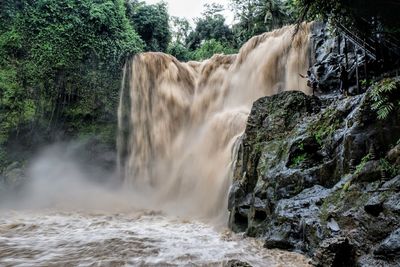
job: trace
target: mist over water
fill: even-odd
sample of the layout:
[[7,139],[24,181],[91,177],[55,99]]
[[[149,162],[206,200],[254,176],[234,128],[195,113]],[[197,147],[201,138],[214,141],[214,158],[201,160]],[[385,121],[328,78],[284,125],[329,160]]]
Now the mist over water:
[[[235,235],[226,229],[216,228],[206,223],[185,217],[168,215],[165,211],[155,210],[155,202],[151,202],[151,196],[132,190],[126,190],[104,180],[100,171],[92,168],[88,170],[80,161],[79,153],[81,144],[67,143],[48,147],[32,162],[27,173],[29,182],[16,197],[0,203],[0,266],[185,266],[226,266],[230,260],[240,260],[256,266],[309,266],[306,258],[299,254],[263,249],[262,242],[245,238],[239,235]],[[116,177],[110,172],[110,180]]]
[[243,133],[252,104],[257,98],[287,90],[300,90],[310,94],[305,81],[299,78],[299,73],[305,74],[308,67],[310,24],[303,24],[298,34],[293,37],[293,26],[252,38],[240,51],[238,55],[216,55],[207,61],[182,63],[170,56],[160,53],[144,53],[136,56],[125,65],[119,110],[118,162],[116,170],[86,164],[81,155],[82,143],[57,144],[46,148],[30,163],[27,172],[27,183],[17,195],[0,201],[0,266],[223,266],[231,259],[241,260],[256,266],[309,266],[305,258],[299,254],[263,249],[262,243],[227,232],[227,197],[231,180],[232,160],[238,138]]

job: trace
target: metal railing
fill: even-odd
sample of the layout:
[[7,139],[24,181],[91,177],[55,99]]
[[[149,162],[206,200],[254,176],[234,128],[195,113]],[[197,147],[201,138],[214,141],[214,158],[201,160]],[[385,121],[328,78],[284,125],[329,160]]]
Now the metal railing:
[[364,50],[366,54],[367,55],[374,60],[376,60],[377,59],[375,47],[369,43],[365,40],[362,39],[352,32],[342,25],[338,23],[338,28],[342,35],[355,46],[360,49]]

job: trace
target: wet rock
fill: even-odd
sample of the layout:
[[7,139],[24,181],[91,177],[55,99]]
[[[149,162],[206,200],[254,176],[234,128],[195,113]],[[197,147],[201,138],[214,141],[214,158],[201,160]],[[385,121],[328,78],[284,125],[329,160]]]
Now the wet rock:
[[316,23],[314,26],[312,38],[314,57],[315,57],[317,63],[312,66],[312,70],[316,75],[318,79],[320,88],[324,91],[326,91],[330,88],[334,87],[338,88],[339,83],[337,78],[339,74],[339,66],[340,58],[337,53],[333,52],[335,51],[336,43],[335,38],[330,37],[329,33],[323,23]]
[[400,193],[398,192],[394,194],[389,196],[383,204],[384,209],[385,209],[393,213],[400,215]]
[[400,175],[399,175],[395,177],[389,181],[384,183],[382,187],[384,189],[389,189],[397,191],[400,191]]
[[378,180],[382,178],[382,172],[379,161],[368,161],[354,176],[354,181],[361,182],[373,182]]
[[389,237],[388,237],[380,243],[378,247],[374,252],[375,256],[388,257],[399,257],[400,255],[400,228],[398,228],[398,229],[391,233]]
[[246,262],[245,262],[238,260],[231,260],[226,263],[222,265],[225,267],[252,267],[251,265]]
[[395,164],[400,165],[400,145],[398,145],[389,151],[387,157],[389,161]]
[[312,188],[306,189],[298,195],[292,198],[278,201],[274,213],[276,217],[269,224],[270,231],[267,232],[266,237],[266,246],[270,248],[274,246],[287,249],[289,248],[304,249],[304,246],[315,246],[318,238],[322,237],[321,228],[321,221],[319,217],[320,210],[320,206],[323,201],[329,194],[330,190],[318,185]]
[[367,203],[364,207],[364,210],[368,213],[376,217],[383,211],[383,203],[381,200],[379,195],[378,195],[369,199]]
[[340,230],[340,228],[337,222],[332,218],[328,221],[327,226],[327,228],[334,232],[339,232]]
[[230,211],[233,207],[242,205],[243,204],[243,200],[246,194],[241,185],[239,181],[235,181],[231,187],[228,200],[228,208]]
[[289,250],[294,248],[294,245],[290,242],[289,242],[287,237],[286,236],[282,236],[280,233],[276,233],[272,236],[267,238],[265,241],[264,247],[270,249],[280,249]]
[[385,259],[381,259],[368,254],[367,255],[363,255],[361,256],[357,259],[357,263],[359,267],[369,267],[373,266],[380,267],[397,267],[399,266],[399,262],[396,260],[392,260],[387,258]]
[[[339,76],[340,78],[340,65],[348,66],[351,95],[355,95],[360,94],[360,90],[356,86],[355,72],[356,60],[356,50],[351,46],[345,44],[345,40],[338,35],[336,31],[332,31],[332,29],[328,29],[324,23],[314,23],[311,37],[313,57],[315,60],[315,64],[311,68],[316,75],[319,82],[320,89],[324,92],[328,92],[334,89],[339,89],[340,85]],[[362,66],[365,59],[365,57],[358,55],[357,59],[359,66]],[[342,55],[347,54],[346,58]]]
[[[255,212],[249,213],[249,207],[254,203],[253,191],[261,187],[262,195],[266,195],[269,192],[279,191],[280,197],[289,197],[298,193],[302,190],[303,178],[292,172],[293,175],[289,178],[285,174],[280,175],[274,172],[272,166],[276,166],[280,162],[285,163],[275,154],[286,155],[284,151],[285,147],[277,139],[285,137],[303,118],[306,114],[310,114],[319,110],[320,104],[318,98],[306,96],[303,92],[294,91],[290,92],[285,92],[274,96],[261,98],[254,103],[247,125],[245,133],[241,140],[238,151],[238,157],[234,171],[234,182],[229,194],[230,226],[235,229],[242,229],[245,224],[246,215],[251,227]],[[270,201],[267,196],[264,202],[267,206],[264,210],[273,209],[274,201]],[[240,226],[236,222],[236,217],[240,222]],[[255,206],[256,211],[261,209]],[[266,151],[266,153],[261,153],[261,151]],[[297,183],[297,187],[292,185]],[[277,140],[271,142],[272,139]],[[265,173],[266,169],[269,173]],[[258,179],[261,175],[262,179]],[[278,110],[276,106],[280,107]]]
[[315,255],[315,265],[322,267],[345,267],[343,266],[349,267],[356,266],[356,257],[355,250],[353,246],[346,237],[337,237],[324,240],[320,247]]
[[320,151],[321,150],[321,146],[317,141],[314,136],[307,136],[301,139],[294,141],[289,150],[288,155],[288,161],[286,164],[287,167],[303,168],[312,167],[317,165],[321,163],[323,159],[323,156]]
[[318,185],[311,188],[306,189],[296,196],[292,198],[288,199],[282,199],[278,204],[275,211],[277,215],[287,218],[298,218],[301,214],[303,218],[314,217],[313,211],[318,211],[323,199],[324,199],[330,194],[330,190]]
[[244,232],[249,236],[263,238],[266,248],[276,248],[301,251],[315,258],[319,266],[366,266],[373,261],[389,267],[396,259],[375,258],[373,250],[400,225],[400,177],[383,176],[386,168],[390,174],[396,156],[392,146],[400,137],[400,117],[393,113],[386,121],[378,120],[375,112],[371,110],[371,100],[367,94],[346,98],[323,99],[324,109],[318,112],[322,104],[314,98],[290,91],[283,94],[264,98],[255,102],[244,134],[241,139],[233,172],[233,183],[230,193],[229,202],[230,218],[229,225],[234,231]]

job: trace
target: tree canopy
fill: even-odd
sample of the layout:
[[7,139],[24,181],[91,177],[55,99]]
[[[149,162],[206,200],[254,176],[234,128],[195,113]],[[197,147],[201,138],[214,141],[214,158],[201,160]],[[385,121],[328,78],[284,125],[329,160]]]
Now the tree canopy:
[[189,49],[195,50],[200,47],[204,41],[214,40],[218,41],[222,43],[231,44],[234,40],[232,31],[225,23],[225,19],[221,12],[224,8],[218,4],[211,4],[213,5],[205,4],[205,11],[203,12],[201,17],[195,20],[196,26],[194,30],[190,33],[186,39],[186,43]]
[[145,43],[145,50],[152,51],[157,51],[166,52],[171,36],[169,25],[169,16],[166,3],[162,2],[152,5],[148,5],[143,2],[128,2],[129,10],[128,16],[137,32]]
[[232,6],[237,23],[233,27],[234,33],[238,44],[240,45],[247,41],[250,38],[255,35],[281,27],[286,24],[294,23],[296,18],[295,13],[296,12],[294,0],[231,0]]

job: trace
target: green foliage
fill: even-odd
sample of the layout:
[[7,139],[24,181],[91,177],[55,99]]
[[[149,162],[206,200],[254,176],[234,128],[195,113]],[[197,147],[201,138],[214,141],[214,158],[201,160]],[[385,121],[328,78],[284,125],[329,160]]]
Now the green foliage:
[[216,54],[232,54],[237,52],[236,50],[225,46],[220,42],[216,40],[212,39],[207,41],[206,41],[202,44],[200,48],[196,49],[191,55],[191,58],[198,61],[206,59],[211,57]]
[[167,51],[168,54],[175,56],[178,60],[183,61],[187,61],[191,59],[191,52],[186,45],[186,41],[189,35],[192,30],[191,26],[188,20],[184,18],[172,17],[170,22],[171,30],[172,40],[168,46]]
[[341,1],[333,0],[296,0],[296,4],[301,11],[301,13],[305,15],[309,19],[319,19],[330,18],[331,15],[336,19],[337,17],[344,16],[347,10]]
[[300,154],[293,158],[292,162],[290,166],[290,167],[294,167],[298,166],[303,162],[306,160],[307,156],[307,154],[305,153],[301,153],[303,154]]
[[[382,157],[379,161],[379,166],[381,171],[385,172],[389,177],[390,178],[400,174],[400,166],[397,166],[392,164],[385,159],[383,158]],[[367,155],[363,157],[360,163],[361,164],[358,164],[354,173],[355,174],[359,174],[364,168],[367,162],[371,160],[372,159],[372,155],[371,154],[367,154]]]
[[350,180],[346,182],[343,186],[342,190],[345,192],[349,190],[351,185],[352,185],[352,181],[350,178]]
[[235,36],[235,40],[238,44],[240,46],[250,38],[255,35],[281,27],[284,25],[293,23],[295,21],[296,15],[295,1],[291,0],[231,0],[232,5],[235,17],[238,22],[234,25],[233,29]]
[[323,145],[323,142],[325,138],[332,136],[332,135],[335,131],[337,127],[337,125],[332,124],[325,127],[320,127],[316,130],[315,135],[316,141],[317,141],[319,145]]
[[355,174],[359,174],[364,168],[367,162],[371,160],[372,156],[370,153],[368,154],[362,158],[361,162],[356,167]]
[[387,119],[391,112],[399,112],[400,100],[400,78],[387,78],[373,84],[370,95],[373,101],[372,110],[376,111],[379,119],[383,120]]
[[17,129],[20,124],[28,123],[33,119],[35,112],[35,108],[34,104],[32,100],[26,97],[25,92],[19,85],[17,81],[17,71],[13,68],[4,68],[0,70],[0,89],[1,87],[0,96],[0,146],[7,141],[9,133],[13,130]]
[[178,60],[183,61],[187,61],[191,59],[191,54],[189,50],[185,46],[178,42],[172,42],[174,43],[170,43],[167,50],[167,53],[177,58]]
[[368,88],[371,84],[371,80],[365,79],[361,80],[360,83],[361,87],[366,88]]
[[173,40],[167,51],[180,59],[186,60],[190,59],[197,60],[202,60],[210,57],[216,53],[232,54],[237,52],[238,48],[242,46],[246,41],[255,35],[283,26],[283,25],[293,23],[297,9],[296,0],[270,0],[266,1],[262,0],[231,0],[231,6],[235,14],[236,19],[236,23],[231,27],[225,24],[225,18],[221,13],[223,10],[223,6],[218,4],[205,5],[205,9],[200,18],[195,19],[195,28],[192,30],[188,21],[184,19],[173,17],[171,23]]
[[400,174],[400,166],[392,164],[385,159],[383,158],[379,161],[382,171],[388,175],[389,175],[389,178],[395,177],[395,176]]
[[[45,129],[42,134],[51,135],[53,131],[65,131],[72,135],[77,135],[84,124],[97,125],[114,124],[120,84],[121,66],[126,57],[141,51],[144,44],[128,21],[124,0],[107,0],[103,1],[83,0],[64,0],[12,1],[6,0],[1,3],[0,18],[3,23],[0,27],[0,147],[3,157],[6,153],[5,148],[10,138],[21,138],[30,132]],[[46,140],[52,140],[49,135]]]
[[298,148],[302,151],[304,151],[305,147],[304,149],[304,143],[300,143],[299,145],[298,143]]
[[[142,44],[138,36],[133,30],[125,15],[125,9],[122,1],[103,1],[99,3],[88,0],[82,1],[67,1],[41,0],[26,5],[18,25],[21,30],[25,45],[24,49],[27,56],[23,58],[24,78],[33,88],[36,94],[35,100],[37,105],[48,114],[50,122],[58,120],[68,114],[68,108],[77,104],[85,106],[87,111],[85,115],[102,115],[103,111],[99,114],[98,107],[102,106],[109,110],[114,109],[116,98],[109,98],[118,95],[121,63],[126,56],[140,51]],[[50,100],[50,105],[43,103],[42,99]]]
[[189,49],[194,50],[199,48],[207,41],[215,40],[221,44],[225,47],[232,46],[233,39],[233,34],[231,30],[225,23],[225,18],[220,13],[223,7],[217,4],[211,5],[205,5],[206,9],[203,13],[201,18],[196,19],[196,26],[194,30],[190,32],[186,40],[186,44]]
[[341,116],[339,115],[337,110],[330,108],[331,109],[327,109],[324,113],[323,112],[320,119],[314,123],[310,124],[309,130],[315,138],[317,142],[320,146],[324,145],[324,140],[331,137],[334,133],[340,126],[342,123]]
[[141,38],[145,43],[145,50],[150,51],[157,51],[166,52],[171,38],[171,33],[169,27],[169,15],[167,9],[167,5],[164,1],[153,5],[147,5],[143,2],[138,3],[132,3],[133,7],[130,8],[131,12],[130,11],[129,17]]
[[303,142],[302,141],[300,142],[295,143],[297,144],[293,144],[296,146],[296,150],[293,158],[291,158],[289,163],[289,167],[293,168],[298,166],[305,161],[308,157],[309,156],[306,150],[305,151],[305,146]]
[[174,42],[181,43],[179,44],[184,44],[189,34],[192,29],[190,24],[188,20],[184,18],[175,17],[171,17],[170,23],[171,27],[171,34]]

